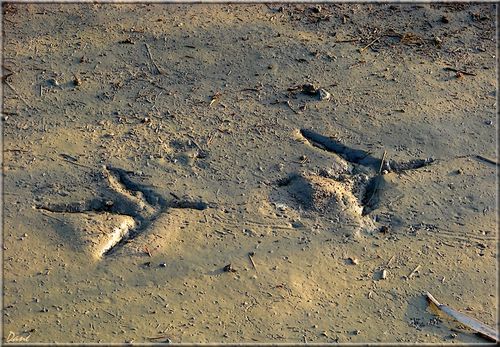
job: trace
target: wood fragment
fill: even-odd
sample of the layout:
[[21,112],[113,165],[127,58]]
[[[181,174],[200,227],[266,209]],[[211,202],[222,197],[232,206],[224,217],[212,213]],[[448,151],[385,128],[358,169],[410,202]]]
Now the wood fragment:
[[359,50],[360,53],[363,52],[363,51],[371,46],[381,38],[383,36],[380,36],[370,42],[369,44]]
[[66,158],[62,157],[60,158],[65,161],[74,165],[75,165],[89,169],[93,169],[92,168],[86,165],[78,163]]
[[476,74],[459,69],[458,69],[451,67],[445,67],[444,70],[446,71],[450,71],[458,73],[465,75],[476,76]]
[[357,42],[361,40],[361,38],[356,38],[352,39],[340,40],[335,41],[335,43],[342,43]]
[[166,335],[162,336],[152,337],[146,337],[151,340],[155,340],[164,339],[169,340],[168,336]]
[[159,294],[156,295],[165,302],[167,302],[167,301],[164,297]]
[[419,269],[420,269],[421,265],[417,265],[409,275],[408,274],[408,279],[411,279],[416,273]]
[[252,265],[254,269],[254,270],[258,272],[256,266],[255,262],[254,261],[252,256],[256,253],[253,252],[250,252],[248,255],[249,258],[251,263],[252,263]]
[[109,311],[102,309],[103,311],[107,313],[116,318],[116,315]]
[[458,311],[448,306],[441,304],[427,291],[425,294],[428,300],[434,304],[439,310],[451,317],[460,323],[474,330],[484,337],[496,342],[500,341],[499,335],[497,331],[481,322]]
[[386,155],[387,153],[385,149],[384,151],[380,165],[379,172],[380,176],[381,175],[384,167]]
[[28,102],[22,97],[12,85],[5,80],[3,81],[16,95],[16,96],[28,106],[30,106]]
[[191,141],[200,151],[205,152],[205,150],[195,141],[194,137],[188,134],[187,135]]
[[395,255],[393,255],[389,260],[386,265],[387,268],[392,262],[395,258]]

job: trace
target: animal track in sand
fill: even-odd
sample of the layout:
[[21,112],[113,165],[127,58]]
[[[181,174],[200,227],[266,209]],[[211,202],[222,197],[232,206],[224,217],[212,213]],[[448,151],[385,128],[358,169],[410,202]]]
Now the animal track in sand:
[[[338,155],[340,160],[345,163],[332,172],[323,169],[319,174],[310,172],[293,173],[278,181],[278,186],[282,187],[299,204],[299,208],[329,216],[330,219],[349,229],[353,229],[352,233],[356,234],[360,231],[372,231],[376,229],[375,223],[369,215],[377,206],[380,199],[379,194],[384,185],[384,174],[391,172],[400,173],[404,171],[417,169],[432,164],[433,159],[418,159],[407,162],[397,162],[393,160],[386,160],[385,155],[380,159],[363,150],[348,147],[336,140],[307,129],[296,129],[293,134],[296,140]],[[360,171],[359,167],[365,167]]]
[[49,203],[36,205],[37,209],[59,214],[66,217],[67,221],[73,225],[73,237],[79,239],[71,242],[82,244],[85,250],[96,258],[100,258],[113,253],[129,240],[133,239],[142,233],[163,213],[170,208],[203,210],[209,207],[207,203],[189,198],[178,198],[176,194],[170,193],[175,199],[168,200],[149,187],[135,182],[129,177],[134,173],[122,169],[109,166],[104,166],[98,177],[105,182],[103,190],[98,197],[85,201],[66,203]]

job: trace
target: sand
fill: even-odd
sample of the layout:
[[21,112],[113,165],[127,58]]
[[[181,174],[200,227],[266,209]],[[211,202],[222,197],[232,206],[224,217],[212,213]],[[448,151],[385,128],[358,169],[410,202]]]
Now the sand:
[[[308,343],[354,342],[477,343],[485,340],[430,308],[424,293],[498,330],[497,301],[497,151],[496,6],[492,4],[201,4],[29,4],[3,4],[3,341],[102,343],[184,342],[191,343]],[[302,137],[300,129],[314,132],[344,147],[338,153]],[[430,164],[405,171],[385,164],[420,161]],[[354,158],[354,153],[368,153],[371,164]]]

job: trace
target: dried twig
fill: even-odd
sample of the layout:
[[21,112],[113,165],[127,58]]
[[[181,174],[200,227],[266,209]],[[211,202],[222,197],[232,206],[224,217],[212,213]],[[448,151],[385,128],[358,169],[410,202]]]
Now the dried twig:
[[425,294],[428,300],[434,304],[438,309],[451,317],[460,323],[476,331],[481,335],[496,342],[500,341],[498,332],[497,332],[492,328],[488,326],[483,323],[478,321],[455,310],[445,305],[441,304],[427,291]]
[[257,270],[256,265],[254,261],[252,256],[256,253],[252,252],[249,252],[251,253],[248,253],[248,256],[251,262],[253,267],[255,270],[256,272]]
[[381,176],[383,168],[385,163],[386,153],[387,155],[386,150],[384,150],[384,151],[381,162],[379,170],[379,173]]
[[169,343],[170,341],[170,337],[169,339],[168,335],[162,335],[164,336],[150,337],[146,337],[150,340],[164,340]]
[[388,261],[386,265],[387,268],[392,262],[395,258],[395,255],[393,255]]
[[20,100],[24,102],[27,106],[30,106],[28,102],[23,98],[11,84],[5,80],[3,82],[17,95]]
[[358,38],[353,39],[339,40],[335,41],[335,43],[342,43],[357,42],[361,40],[362,39],[358,37]]
[[104,309],[102,309],[103,311],[107,313],[116,318],[117,316],[113,313]]
[[420,269],[421,265],[417,265],[409,275],[408,274],[408,279],[411,279],[416,273],[419,269]]
[[444,70],[449,71],[451,71],[465,75],[477,76],[476,75],[476,74],[459,69],[458,69],[451,67],[445,67]]
[[359,50],[360,53],[363,52],[363,51],[371,46],[376,42],[382,38],[382,36],[380,36],[370,42],[369,44]]

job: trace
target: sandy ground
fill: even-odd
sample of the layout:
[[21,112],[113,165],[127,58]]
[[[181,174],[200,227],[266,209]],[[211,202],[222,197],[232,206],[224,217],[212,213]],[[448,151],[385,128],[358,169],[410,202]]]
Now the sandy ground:
[[[487,341],[430,307],[423,293],[429,291],[440,301],[497,329],[497,153],[495,4],[460,4],[439,5],[397,4],[173,5],[139,4],[3,4],[3,341],[56,342],[323,342],[363,342],[475,343]],[[365,151],[377,163],[406,163],[420,158],[430,165],[405,170],[365,165],[349,156],[357,150]],[[323,136],[346,149],[337,153],[303,135],[306,130]]]

